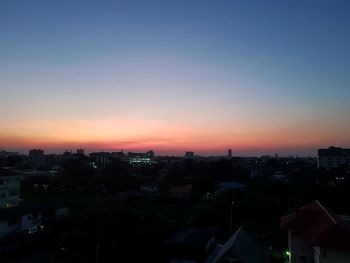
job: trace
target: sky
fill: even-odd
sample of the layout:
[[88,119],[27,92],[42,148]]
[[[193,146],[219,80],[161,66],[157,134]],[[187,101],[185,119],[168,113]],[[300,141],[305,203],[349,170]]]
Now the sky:
[[3,149],[23,151],[33,148],[43,148],[47,152],[61,152],[66,149],[84,148],[88,151],[102,150],[115,151],[121,150],[140,151],[152,149],[159,154],[181,155],[190,150],[203,155],[226,154],[229,147],[234,155],[293,154],[315,156],[317,149],[331,146],[350,147],[350,73],[350,2],[346,0],[241,1],[207,0],[114,1],[64,0],[0,0],[0,144]]

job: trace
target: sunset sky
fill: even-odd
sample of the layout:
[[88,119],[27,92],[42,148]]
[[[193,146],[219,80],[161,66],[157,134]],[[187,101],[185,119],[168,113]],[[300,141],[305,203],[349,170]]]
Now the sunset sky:
[[189,149],[201,154],[225,154],[230,147],[235,155],[288,154],[316,155],[316,149],[331,146],[350,147],[350,1],[331,0],[269,1],[192,1],[188,0],[128,1],[48,0],[42,1],[0,0],[0,145],[7,150],[26,151],[31,148],[43,148],[47,152],[61,152],[66,149],[84,148],[89,152],[97,150],[120,151],[153,149],[158,154],[182,154]]

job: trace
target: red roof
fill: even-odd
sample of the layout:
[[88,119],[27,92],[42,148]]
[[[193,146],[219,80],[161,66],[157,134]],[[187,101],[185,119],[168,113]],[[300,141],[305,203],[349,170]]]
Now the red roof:
[[346,250],[350,250],[350,226],[337,215],[330,210],[326,208],[317,201],[315,201],[299,209],[294,213],[281,218],[281,227],[286,230],[291,229],[292,231],[302,233],[311,246],[316,246],[323,247]]

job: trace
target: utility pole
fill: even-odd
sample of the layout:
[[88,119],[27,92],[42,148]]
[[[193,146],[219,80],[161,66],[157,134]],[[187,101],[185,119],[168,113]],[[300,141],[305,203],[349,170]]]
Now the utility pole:
[[233,207],[234,201],[231,201],[230,208],[230,231],[232,234],[233,228]]
[[100,244],[97,240],[96,247],[96,263],[98,263],[99,259],[99,250]]

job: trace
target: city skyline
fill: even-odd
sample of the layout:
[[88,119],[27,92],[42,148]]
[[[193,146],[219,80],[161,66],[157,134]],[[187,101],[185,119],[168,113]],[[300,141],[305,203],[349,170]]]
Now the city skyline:
[[350,129],[348,100],[350,77],[346,69],[350,68],[350,16],[350,4],[346,1],[295,1],[291,2],[269,1],[220,1],[215,3],[208,1],[127,1],[1,1],[0,6],[0,144],[4,149],[24,151],[33,148],[42,148],[49,152],[60,152],[66,149],[84,148],[91,152],[95,150],[118,151],[122,149],[135,150],[152,150],[161,154],[182,154],[189,149],[204,155],[224,154],[231,147],[233,155],[294,154],[304,156],[316,156],[317,149],[331,146],[350,147]]
[[[38,147],[26,148],[10,148],[6,149],[0,146],[0,153],[9,154],[13,156],[19,155],[30,155],[31,150],[38,151],[43,151],[43,155],[61,155],[67,153],[75,154],[81,152],[85,155],[89,155],[93,153],[122,153],[126,154],[133,153],[146,153],[150,151],[154,153],[156,157],[157,156],[182,157],[186,157],[187,153],[189,152],[194,154],[194,156],[205,157],[229,157],[227,156],[236,157],[267,157],[276,158],[274,157],[283,158],[296,158],[294,157],[303,158],[309,157],[316,158],[320,149],[316,149],[315,153],[309,154],[306,152],[299,155],[295,153],[285,152],[283,150],[280,152],[268,152],[264,151],[258,152],[250,152],[248,151],[244,152],[240,151],[232,152],[232,149],[220,149],[214,152],[212,151],[207,152],[203,151],[193,151],[193,149],[179,149],[176,151],[172,151],[170,152],[166,150],[156,151],[155,153],[154,148],[118,148],[68,148],[70,147],[62,148],[42,148]],[[344,149],[340,147],[330,146],[326,149],[334,147]]]

